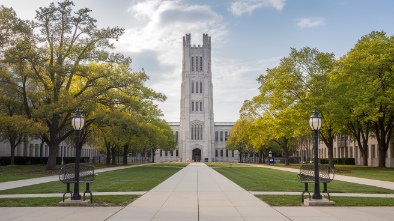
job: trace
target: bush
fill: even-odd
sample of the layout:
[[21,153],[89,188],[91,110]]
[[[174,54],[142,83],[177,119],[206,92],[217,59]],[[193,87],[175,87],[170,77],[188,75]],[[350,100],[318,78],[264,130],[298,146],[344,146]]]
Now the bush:
[[[355,158],[334,158],[334,164],[351,165],[355,165]],[[328,159],[326,158],[320,158],[319,161],[320,164],[328,164]]]
[[[47,164],[48,157],[43,157],[42,158],[38,157],[29,157],[15,156],[14,159],[15,165],[24,165],[43,164]],[[11,157],[0,157],[0,165],[4,165],[3,166],[12,164],[11,163]],[[75,161],[75,157],[63,157],[63,162],[65,164],[70,163],[74,163]],[[81,157],[80,160],[81,163],[89,163],[89,157]],[[62,161],[61,157],[57,157],[56,160],[56,164],[61,164],[62,162]]]

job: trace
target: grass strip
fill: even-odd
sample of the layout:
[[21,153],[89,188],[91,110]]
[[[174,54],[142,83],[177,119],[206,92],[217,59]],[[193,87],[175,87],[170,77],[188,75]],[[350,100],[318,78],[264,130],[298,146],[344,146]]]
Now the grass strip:
[[[335,174],[348,176],[362,178],[372,179],[384,181],[394,182],[394,168],[383,168],[367,166],[351,165],[341,165],[337,164],[333,166],[335,166],[336,170]],[[283,164],[275,164],[276,167],[284,167],[288,168],[299,169],[299,168],[301,164],[292,164],[287,166]]]
[[[180,167],[149,167],[143,166],[141,167],[136,167],[104,172],[98,174],[95,180],[90,186],[91,191],[93,192],[121,192],[144,191],[148,191],[162,182],[180,170]],[[52,182],[39,184],[17,188],[0,191],[0,194],[29,194],[52,193],[63,193],[66,189],[66,185],[57,180]],[[80,192],[85,191],[85,184],[80,182]],[[73,190],[73,185],[71,185],[71,190]]]
[[[336,206],[375,206],[379,207],[384,206],[394,206],[394,198],[379,198],[353,197],[331,196],[331,200],[335,202]],[[290,195],[255,195],[257,197],[271,206],[303,206],[301,202],[300,196]]]
[[[0,207],[42,207],[75,206],[80,206],[78,205],[74,205],[60,204],[62,198],[56,197],[39,197],[37,198],[0,198]],[[135,195],[114,195],[112,196],[93,196],[93,204],[86,204],[83,206],[96,207],[100,207],[121,206],[125,206],[129,204],[141,196]],[[85,200],[89,200],[89,196],[88,198]]]
[[[253,167],[236,167],[228,168],[223,167],[221,168],[214,168],[214,169],[234,182],[246,190],[252,191],[295,192],[302,192],[304,188],[304,184],[300,183],[296,174],[291,172],[277,170],[273,169]],[[331,193],[366,193],[389,194],[393,194],[394,190],[390,190],[382,188],[371,186],[347,182],[341,181],[335,180],[328,184],[328,191]],[[312,182],[309,186],[309,190],[313,192],[314,185]]]
[[[57,165],[55,170],[46,170],[46,165],[11,165],[13,166],[7,165],[9,166],[0,166],[0,182],[4,182],[11,181],[28,179],[48,176],[57,175],[58,175],[61,167],[61,165]],[[94,166],[95,170],[104,168],[108,168],[124,166],[126,166],[122,164],[89,164]],[[130,163],[132,164],[128,164],[128,166],[140,164],[143,164],[141,163]]]

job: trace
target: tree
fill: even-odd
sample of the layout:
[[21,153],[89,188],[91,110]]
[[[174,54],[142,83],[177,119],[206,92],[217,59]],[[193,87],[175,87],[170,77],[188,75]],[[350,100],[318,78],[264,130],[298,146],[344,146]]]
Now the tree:
[[282,149],[285,155],[286,163],[290,153],[295,146],[296,138],[309,134],[308,120],[312,110],[318,108],[324,122],[320,135],[321,139],[325,142],[329,150],[330,165],[333,166],[333,142],[334,136],[337,131],[337,120],[334,114],[329,109],[333,106],[327,100],[331,94],[327,85],[328,79],[328,74],[332,69],[334,62],[334,55],[330,53],[324,53],[320,52],[316,49],[306,47],[299,50],[292,48],[288,57],[283,58],[278,66],[271,69],[267,69],[267,74],[259,76],[258,81],[260,84],[260,94],[244,104],[241,110],[241,115],[243,114],[256,120],[256,124],[261,124],[258,131],[265,140],[276,142]]
[[[155,99],[161,101],[165,100],[165,96],[144,86],[144,82],[149,78],[144,72],[132,72],[129,67],[131,59],[119,54],[107,52],[115,47],[110,43],[110,39],[118,39],[125,30],[117,27],[100,29],[96,28],[96,20],[89,15],[90,10],[86,8],[73,12],[73,2],[66,0],[56,6],[53,2],[48,7],[40,8],[37,12],[36,19],[32,27],[38,30],[37,35],[31,35],[24,51],[28,52],[17,62],[11,63],[12,53],[7,53],[9,59],[2,64],[11,68],[13,75],[26,76],[15,82],[7,81],[7,84],[23,85],[21,94],[26,115],[31,119],[35,119],[46,124],[48,129],[48,134],[43,134],[43,140],[49,145],[49,153],[47,169],[55,169],[55,159],[58,152],[58,145],[73,132],[70,122],[74,112],[78,107],[82,110],[87,122],[84,132],[88,130],[88,126],[95,120],[90,113],[95,110],[97,104],[111,106],[127,103],[131,107],[145,99]],[[29,68],[20,69],[21,64],[25,64]],[[7,50],[16,50],[16,46]]]
[[44,127],[30,119],[26,119],[24,116],[20,115],[4,116],[0,115],[0,141],[8,141],[10,145],[11,161],[11,165],[15,165],[15,149],[23,140],[24,136],[38,136],[42,134],[45,129]]
[[239,119],[234,125],[230,131],[230,134],[227,141],[226,142],[226,149],[231,150],[238,150],[240,159],[239,160],[240,163],[242,163],[242,156],[248,149],[252,147],[251,143],[250,142],[248,132],[247,134],[248,129],[247,129],[250,124],[251,123],[244,119]]
[[[394,90],[394,36],[388,37],[385,32],[378,32],[374,31],[369,34],[362,37],[353,48],[344,56],[340,60],[337,79],[340,79],[346,83],[346,96],[352,96],[353,102],[348,104],[351,115],[355,117],[359,125],[368,130],[370,124],[378,142],[379,158],[379,167],[385,167],[385,159],[390,140],[392,136],[394,124]],[[368,134],[365,129],[361,133],[365,136],[362,148],[366,148],[365,144]]]

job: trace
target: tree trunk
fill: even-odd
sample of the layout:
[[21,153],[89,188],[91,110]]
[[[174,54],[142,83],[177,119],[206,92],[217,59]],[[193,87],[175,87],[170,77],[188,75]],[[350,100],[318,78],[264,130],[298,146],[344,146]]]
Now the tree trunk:
[[57,144],[56,146],[52,147],[50,145],[49,150],[48,159],[47,163],[46,170],[55,170],[56,168],[56,157],[58,153],[59,147]]
[[377,165],[381,168],[385,168],[386,166],[386,155],[387,149],[383,146],[382,148],[379,144],[378,152],[379,150],[379,165]]
[[110,164],[111,162],[111,153],[110,142],[107,143],[106,141],[106,164]]
[[11,143],[11,164],[9,165],[15,165],[15,148],[16,146]]
[[151,148],[151,163],[155,163],[155,149]]
[[115,148],[112,148],[112,164],[115,165],[116,163],[116,156],[117,152],[116,154],[117,150],[116,152]]
[[260,149],[259,152],[259,163],[262,164],[263,162],[263,150]]
[[124,144],[123,155],[123,165],[127,165],[128,164],[127,160],[128,152],[129,145],[127,143],[125,146]]

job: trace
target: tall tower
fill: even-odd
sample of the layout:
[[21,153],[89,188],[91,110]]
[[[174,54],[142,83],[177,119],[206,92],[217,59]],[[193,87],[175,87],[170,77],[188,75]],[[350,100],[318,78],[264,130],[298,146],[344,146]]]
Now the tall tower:
[[191,46],[191,38],[190,34],[186,34],[183,38],[183,53],[181,95],[180,108],[179,152],[181,161],[212,161],[214,157],[214,124],[213,101],[213,91],[211,65],[211,37],[203,33],[203,45]]

